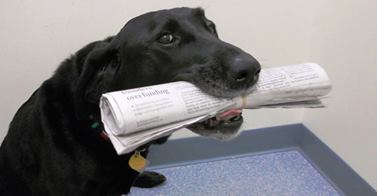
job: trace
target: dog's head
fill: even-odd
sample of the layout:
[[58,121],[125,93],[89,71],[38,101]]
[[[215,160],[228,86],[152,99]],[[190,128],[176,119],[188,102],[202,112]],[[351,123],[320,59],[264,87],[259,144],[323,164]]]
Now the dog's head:
[[[198,8],[194,9],[188,8],[175,8],[177,9],[163,10],[144,14],[129,21],[116,36],[100,43],[86,56],[82,67],[79,67],[80,77],[77,86],[76,95],[82,111],[90,107],[82,108],[94,103],[98,108],[98,102],[102,93],[111,91],[127,89],[182,80],[193,83],[203,91],[213,96],[230,98],[246,93],[246,90],[256,83],[261,67],[257,60],[249,54],[234,46],[219,39],[214,23],[205,17],[203,9]],[[192,131],[212,135],[212,133],[223,135],[232,135],[238,130],[242,122],[242,117],[238,115],[227,121],[213,123],[216,119],[191,126]]]

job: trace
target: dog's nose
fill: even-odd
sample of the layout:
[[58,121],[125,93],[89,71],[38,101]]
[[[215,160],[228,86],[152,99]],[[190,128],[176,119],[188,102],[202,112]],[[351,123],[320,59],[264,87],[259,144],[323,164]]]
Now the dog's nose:
[[261,67],[258,61],[252,57],[250,56],[239,56],[234,58],[233,58],[229,66],[229,79],[234,82],[241,85],[242,84],[249,83],[253,81],[260,72],[261,71]]

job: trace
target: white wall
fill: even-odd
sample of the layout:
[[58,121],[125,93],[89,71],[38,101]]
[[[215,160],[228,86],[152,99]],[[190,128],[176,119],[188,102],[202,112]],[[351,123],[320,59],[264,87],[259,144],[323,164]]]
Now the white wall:
[[[50,76],[63,59],[87,43],[117,33],[127,20],[148,11],[181,6],[201,6],[205,8],[207,16],[216,23],[221,38],[240,47],[254,55],[265,67],[311,61],[320,62],[329,73],[335,87],[331,97],[327,101],[328,109],[320,110],[296,110],[270,109],[245,112],[246,121],[245,125],[246,129],[286,124],[304,121],[322,139],[375,187],[377,187],[376,149],[377,133],[376,117],[373,115],[377,105],[374,99],[377,93],[376,68],[377,57],[376,0],[335,0],[303,1],[297,0],[275,1],[270,0],[262,1],[173,1],[85,0],[78,1],[70,0],[63,1],[39,0],[2,0],[0,4],[0,93],[0,142],[6,132],[9,122],[18,108],[43,81]],[[193,136],[189,131],[182,131],[175,134],[174,138]]]
[[345,1],[335,1],[321,0],[316,2],[312,23],[311,47],[308,53],[308,59],[325,65],[334,86],[331,97],[327,102],[328,109],[322,110],[306,110],[302,119],[308,127],[368,181],[377,190],[377,91],[377,1],[373,0]]

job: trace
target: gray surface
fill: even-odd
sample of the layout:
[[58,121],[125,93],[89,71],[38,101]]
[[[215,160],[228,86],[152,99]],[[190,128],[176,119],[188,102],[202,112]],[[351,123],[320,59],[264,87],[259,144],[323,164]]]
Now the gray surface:
[[302,155],[298,150],[291,150],[290,151],[269,153],[265,154],[233,157],[228,157],[227,159],[200,163],[192,163],[180,166],[163,168],[154,170],[164,174],[168,180],[164,185],[151,189],[131,188],[131,195],[144,195],[148,196],[153,195],[218,195],[276,195],[303,196],[320,195],[322,196],[329,195],[333,196],[340,195]]
[[292,147],[296,147],[305,133],[305,126],[299,124],[265,128],[248,131],[244,131],[236,138],[227,142],[220,141],[203,137],[198,137],[170,140],[165,144],[160,146],[156,145],[151,146],[150,153],[147,158],[151,161],[151,166],[156,166],[189,162],[198,160],[215,158],[227,156],[232,156],[238,154],[258,153],[272,150],[289,148]]
[[[352,196],[377,196],[377,192],[360,176],[347,164],[338,156],[325,144],[320,140],[310,131],[305,127],[306,131],[301,137],[300,142],[298,146],[303,155],[317,168],[320,172],[334,183],[344,194]],[[343,138],[339,135],[339,139]]]
[[150,155],[148,157],[152,164],[151,165],[154,169],[178,166],[185,164],[218,160],[225,157],[242,155],[243,154],[256,154],[280,151],[290,149],[297,149],[316,170],[334,186],[336,190],[346,195],[365,196],[377,196],[377,192],[325,144],[314,135],[311,131],[301,124],[286,125],[245,131],[237,138],[228,142],[221,142],[214,140],[201,137],[189,138],[170,140],[165,144],[160,146],[152,146]]

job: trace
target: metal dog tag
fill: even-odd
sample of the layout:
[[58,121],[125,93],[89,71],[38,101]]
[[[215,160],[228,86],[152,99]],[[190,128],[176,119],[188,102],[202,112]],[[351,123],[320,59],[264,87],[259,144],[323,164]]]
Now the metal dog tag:
[[131,168],[139,172],[143,171],[146,166],[147,166],[148,162],[148,160],[143,157],[140,152],[141,151],[135,151],[135,152],[130,158],[128,163]]

